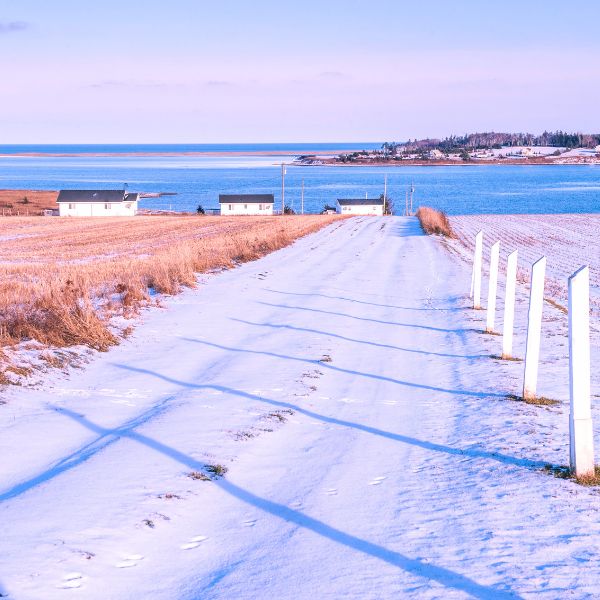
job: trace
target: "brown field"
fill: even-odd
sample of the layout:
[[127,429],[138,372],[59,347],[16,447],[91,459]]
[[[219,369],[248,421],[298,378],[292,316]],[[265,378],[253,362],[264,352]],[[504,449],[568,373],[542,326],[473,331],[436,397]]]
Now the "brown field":
[[58,208],[56,201],[58,195],[57,191],[17,190],[0,190],[0,215],[7,216],[14,216],[41,215],[44,209]]
[[0,283],[0,348],[31,339],[48,346],[59,347],[81,344],[102,350],[118,342],[118,334],[108,321],[110,316],[134,314],[139,307],[149,302],[151,290],[169,295],[196,284],[196,273],[222,268],[229,268],[238,263],[253,260],[282,247],[343,217],[335,215],[278,217],[148,217],[79,219],[22,217],[0,219],[0,264],[3,274]]
[[447,216],[444,212],[428,207],[423,206],[417,210],[416,215],[424,232],[428,234],[437,234],[452,238],[456,237]]

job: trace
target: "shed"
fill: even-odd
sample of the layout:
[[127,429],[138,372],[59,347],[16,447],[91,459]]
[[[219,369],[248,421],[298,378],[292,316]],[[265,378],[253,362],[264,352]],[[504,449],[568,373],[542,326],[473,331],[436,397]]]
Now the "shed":
[[384,202],[383,198],[376,198],[370,199],[363,198],[359,199],[337,199],[340,214],[355,215],[364,215],[383,216],[384,206]]
[[274,194],[219,194],[219,200],[221,215],[273,215],[274,198]]
[[134,216],[137,212],[139,197],[139,193],[129,193],[122,189],[120,190],[60,190],[57,200],[60,216]]

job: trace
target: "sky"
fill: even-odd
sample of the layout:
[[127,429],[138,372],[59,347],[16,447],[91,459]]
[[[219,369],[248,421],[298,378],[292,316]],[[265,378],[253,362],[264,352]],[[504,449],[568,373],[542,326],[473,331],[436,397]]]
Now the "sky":
[[437,137],[474,131],[525,131],[534,133],[557,129],[599,133],[600,59],[600,3],[593,0],[504,0],[500,3],[477,0],[430,0],[423,2],[396,0],[304,0],[291,3],[267,0],[103,0],[97,3],[68,0],[0,0],[0,143],[137,143],[338,142],[401,141],[411,138]]

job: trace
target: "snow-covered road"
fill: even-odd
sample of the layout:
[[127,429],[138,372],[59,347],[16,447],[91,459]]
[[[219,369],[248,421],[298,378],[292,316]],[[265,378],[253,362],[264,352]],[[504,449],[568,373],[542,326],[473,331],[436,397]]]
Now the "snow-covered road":
[[[566,457],[562,408],[541,408],[507,401],[504,397],[518,386],[520,363],[501,364],[489,358],[498,339],[480,335],[482,315],[468,310],[469,271],[436,240],[422,235],[415,218],[348,219],[253,263],[202,279],[204,284],[165,302],[165,309],[148,309],[133,336],[67,379],[55,377],[40,389],[10,389],[0,414],[0,592],[15,600],[68,598],[97,599],[446,598],[595,597],[600,579],[598,493],[540,473],[543,463]],[[206,471],[206,464],[228,467],[224,477],[208,481],[191,478],[189,473]]]

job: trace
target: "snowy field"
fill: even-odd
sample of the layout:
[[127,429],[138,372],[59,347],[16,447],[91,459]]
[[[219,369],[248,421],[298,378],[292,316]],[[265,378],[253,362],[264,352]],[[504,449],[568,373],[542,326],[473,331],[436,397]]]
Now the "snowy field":
[[595,315],[600,317],[600,249],[598,243],[598,233],[600,229],[600,214],[556,214],[554,215],[470,215],[449,217],[452,227],[459,237],[460,244],[453,246],[465,260],[472,261],[475,234],[482,229],[484,233],[484,249],[488,258],[490,245],[500,240],[501,260],[501,268],[505,268],[506,256],[514,250],[519,251],[519,277],[522,282],[529,282],[531,264],[542,256],[547,256],[547,262],[545,295],[566,307],[568,299],[567,279],[581,266],[587,264],[590,268],[590,282],[591,304]]
[[[202,277],[202,285],[143,312],[141,324],[128,339],[69,376],[53,374],[40,386],[7,389],[0,407],[0,594],[15,600],[93,599],[197,599],[593,598],[598,596],[600,538],[599,491],[547,475],[542,466],[568,462],[568,390],[564,312],[550,303],[545,308],[539,392],[560,401],[557,406],[534,406],[506,399],[520,391],[523,363],[498,361],[500,337],[481,334],[486,313],[469,310],[470,267],[464,247],[422,235],[415,217],[348,219],[298,241],[291,246],[233,270]],[[518,286],[515,350],[522,357],[526,286]],[[594,341],[594,402],[599,398],[598,347]],[[597,434],[600,414],[593,409]]]

